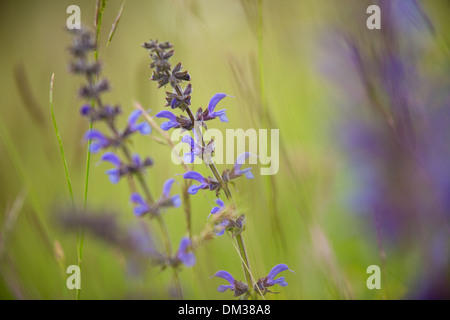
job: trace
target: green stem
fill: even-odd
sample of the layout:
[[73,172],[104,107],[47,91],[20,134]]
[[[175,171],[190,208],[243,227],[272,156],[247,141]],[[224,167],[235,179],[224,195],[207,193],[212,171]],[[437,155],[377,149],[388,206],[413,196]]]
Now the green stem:
[[250,290],[252,290],[253,286],[252,278],[250,273],[250,269],[247,255],[243,239],[241,234],[237,234],[239,235],[236,235],[236,239],[240,253],[244,270],[245,277]]

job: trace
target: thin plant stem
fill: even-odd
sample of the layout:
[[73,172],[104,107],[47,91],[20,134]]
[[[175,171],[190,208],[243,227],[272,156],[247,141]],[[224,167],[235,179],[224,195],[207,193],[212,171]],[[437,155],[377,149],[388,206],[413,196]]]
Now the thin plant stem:
[[67,163],[67,159],[65,155],[64,149],[60,133],[57,124],[54,112],[53,95],[54,78],[55,74],[53,73],[51,78],[50,87],[50,95],[49,99],[52,119],[56,136],[59,144],[60,150],[61,155],[63,162],[68,188],[72,206],[73,209],[75,207],[74,198],[72,187],[71,179],[70,176]]
[[243,239],[241,234],[237,234],[239,235],[236,235],[236,242],[237,242],[240,253],[243,260],[244,273],[245,273],[246,280],[250,288],[254,287],[253,286],[251,275],[249,269],[248,257],[247,256],[246,250]]

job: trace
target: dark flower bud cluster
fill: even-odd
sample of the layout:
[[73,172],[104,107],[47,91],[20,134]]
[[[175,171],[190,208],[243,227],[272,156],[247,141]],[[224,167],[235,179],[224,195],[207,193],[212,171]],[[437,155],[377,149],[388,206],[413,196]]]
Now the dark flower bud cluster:
[[89,76],[97,75],[100,73],[101,69],[101,64],[98,62],[86,62],[80,59],[78,59],[70,64],[69,67],[70,72],[77,74],[85,74]]
[[88,100],[93,99],[99,99],[100,95],[111,88],[107,79],[103,79],[99,81],[95,82],[95,80],[100,75],[101,69],[101,64],[97,61],[89,61],[89,54],[97,50],[97,45],[93,34],[87,30],[83,29],[70,31],[74,34],[72,45],[68,48],[73,57],[73,61],[69,62],[69,71],[78,75],[85,76],[88,82],[80,88],[79,95],[83,98]]
[[191,101],[192,85],[189,83],[181,94],[170,92],[166,92],[167,97],[166,98],[167,104],[164,106],[169,106],[173,109],[174,109],[178,108],[183,109],[184,106],[188,106],[191,105]]
[[150,68],[154,69],[151,80],[158,82],[158,88],[164,87],[169,83],[173,89],[173,92],[166,92],[167,98],[166,96],[167,105],[174,109],[178,108],[184,111],[189,107],[191,103],[190,99],[191,99],[190,95],[192,91],[192,87],[189,83],[184,90],[180,86],[183,81],[190,81],[190,76],[188,71],[182,71],[183,67],[180,63],[176,64],[173,68],[169,60],[174,54],[174,50],[170,50],[173,46],[168,42],[157,43],[159,42],[152,40],[141,45],[149,51],[152,62]]
[[[101,80],[95,83],[94,83],[90,81],[85,85],[81,87],[79,91],[79,95],[83,98],[88,99],[93,99],[97,100],[100,96],[101,94],[110,90],[110,85],[108,80],[106,79],[101,79]],[[85,74],[92,79],[92,75],[88,73]]]
[[89,53],[94,51],[98,48],[93,34],[85,29],[73,29],[71,32],[75,34],[72,45],[69,48],[70,53],[76,58],[82,59],[86,60]]
[[95,60],[90,62],[89,57],[90,54],[97,50],[97,45],[92,33],[84,29],[70,31],[74,34],[72,45],[69,47],[69,51],[72,55],[73,59],[69,64],[69,71],[75,74],[82,76],[86,79],[86,83],[79,88],[79,93],[80,97],[86,100],[90,105],[94,100],[97,104],[97,109],[91,108],[86,104],[82,107],[80,111],[82,115],[89,117],[92,121],[103,120],[107,119],[111,124],[115,117],[120,114],[120,108],[116,107],[105,106],[101,103],[101,95],[110,90],[110,85],[107,79],[96,80],[100,77],[101,67],[101,63]]

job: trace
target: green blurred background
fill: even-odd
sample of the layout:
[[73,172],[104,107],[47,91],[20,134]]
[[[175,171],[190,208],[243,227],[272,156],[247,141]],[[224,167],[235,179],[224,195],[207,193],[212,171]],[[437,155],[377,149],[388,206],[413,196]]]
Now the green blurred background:
[[[262,1],[262,37],[258,46],[258,1],[127,1],[112,43],[106,48],[107,37],[123,1],[116,0],[108,0],[104,11],[99,56],[104,63],[103,75],[109,78],[113,89],[103,97],[107,102],[120,104],[126,114],[132,111],[134,102],[138,101],[153,114],[164,109],[164,91],[150,81],[149,56],[140,45],[151,38],[173,42],[176,51],[173,62],[181,61],[192,77],[193,88],[192,105],[206,107],[211,96],[219,91],[234,96],[220,103],[227,108],[229,123],[213,123],[216,128],[280,128],[280,171],[273,177],[256,175],[254,180],[239,179],[237,196],[240,211],[246,215],[247,227],[244,236],[250,261],[256,278],[264,277],[275,264],[286,263],[295,273],[284,274],[289,285],[285,288],[274,288],[279,294],[267,294],[266,299],[367,299],[400,298],[411,290],[411,280],[419,273],[420,250],[413,247],[385,248],[387,272],[383,274],[381,290],[367,290],[366,267],[382,264],[372,217],[352,213],[343,196],[352,188],[352,174],[332,130],[341,113],[331,98],[336,95],[333,87],[319,71],[320,60],[333,56],[333,51],[324,51],[319,44],[324,36],[332,37],[337,25],[342,25],[340,6],[352,7],[362,16],[343,22],[350,24],[365,18],[365,9],[370,2],[350,1]],[[82,207],[85,181],[86,149],[83,134],[88,128],[88,122],[78,115],[82,101],[76,94],[82,80],[68,73],[68,47],[71,39],[65,28],[68,5],[75,4],[80,7],[82,24],[93,29],[95,1],[1,1],[0,6],[0,156],[0,299],[74,299],[76,293],[67,289],[65,267],[77,263],[77,234],[64,231],[57,222],[57,213],[70,207],[70,198],[58,144],[52,125],[49,101],[50,78],[54,72],[54,111],[66,154],[76,205]],[[171,273],[149,268],[136,276],[127,271],[126,255],[87,233],[83,243],[81,299],[171,299]],[[198,251],[196,266],[185,268],[180,275],[185,299],[232,299],[232,293],[219,294],[216,289],[224,280],[209,277],[219,270],[227,270],[237,278],[244,280],[241,264],[230,239],[225,236],[212,241]],[[89,212],[113,211],[124,229],[136,222],[129,199],[129,190],[125,180],[117,185],[110,184],[104,172],[110,166],[99,163],[99,155],[92,155],[87,208]],[[172,176],[181,183],[183,170],[170,162],[170,150],[146,136],[134,139],[135,150],[154,159],[156,165],[147,173],[147,180],[154,193],[159,194],[164,181]],[[194,233],[201,232],[215,196],[207,192],[191,197]],[[174,248],[186,231],[183,208],[178,208],[164,213]],[[427,1],[427,10],[440,22],[449,6],[442,1]],[[207,175],[206,168],[197,165],[196,169]],[[264,93],[259,87],[263,71]],[[174,192],[181,193],[180,187],[175,185]]]

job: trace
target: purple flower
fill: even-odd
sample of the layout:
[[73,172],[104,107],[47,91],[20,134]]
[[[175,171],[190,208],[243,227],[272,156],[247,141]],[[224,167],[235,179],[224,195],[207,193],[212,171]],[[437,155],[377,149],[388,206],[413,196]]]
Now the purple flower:
[[226,280],[229,284],[230,285],[221,285],[220,284],[216,291],[222,292],[226,292],[227,290],[234,291],[234,296],[236,297],[248,292],[248,288],[247,284],[243,283],[243,282],[235,280],[234,278],[229,272],[221,270],[216,273],[211,277],[218,277]]
[[151,129],[150,125],[146,122],[143,122],[137,123],[138,118],[141,116],[142,112],[141,110],[134,110],[130,115],[128,119],[128,126],[127,130],[130,134],[131,133],[138,131],[143,135],[146,135],[151,133]]
[[169,111],[166,110],[158,112],[155,116],[158,118],[166,118],[169,120],[161,124],[161,129],[165,131],[167,131],[172,128],[176,128],[180,127],[181,124],[178,122],[177,117],[176,115]]
[[196,156],[201,158],[202,151],[202,147],[194,141],[194,139],[189,135],[184,135],[181,140],[183,143],[187,143],[190,147],[191,152],[184,153],[183,161],[186,163],[193,163]]
[[250,167],[243,170],[241,170],[242,164],[246,163],[245,162],[252,154],[248,152],[244,152],[239,155],[236,160],[233,168],[236,176],[240,176],[244,174],[245,175],[247,179],[251,179],[254,178],[254,177],[251,171],[252,168]]
[[173,179],[168,179],[163,186],[163,191],[161,197],[156,202],[153,206],[148,204],[142,197],[139,193],[133,193],[130,199],[131,202],[135,204],[134,211],[134,215],[141,216],[147,213],[155,214],[159,214],[159,209],[163,207],[179,207],[181,204],[181,200],[179,195],[170,196],[170,191],[173,184],[175,180]]
[[90,147],[89,149],[91,153],[98,153],[101,149],[105,149],[111,145],[111,140],[103,135],[100,131],[93,129],[91,129],[85,134],[84,139],[87,140],[91,140]]
[[163,186],[163,193],[161,198],[158,202],[161,204],[159,205],[178,207],[181,205],[181,200],[179,195],[170,196],[170,191],[173,184],[175,180],[172,178],[166,181]]
[[130,201],[136,205],[133,211],[135,215],[140,217],[147,213],[152,211],[152,209],[142,197],[141,195],[137,193],[133,193],[130,198]]
[[224,234],[227,227],[230,223],[231,222],[227,219],[225,219],[220,222],[221,223],[216,224],[214,228],[214,232],[216,235],[217,236],[222,236]]
[[93,109],[91,106],[91,105],[86,104],[84,105],[80,108],[80,114],[84,116],[89,116]]
[[225,109],[218,111],[214,111],[219,101],[220,101],[227,96],[226,94],[222,93],[216,93],[211,99],[208,106],[208,111],[209,115],[213,120],[215,117],[219,117],[220,121],[223,122],[228,122],[228,118],[227,118],[225,113],[227,109]]
[[161,124],[161,129],[165,131],[167,131],[172,128],[181,128],[185,130],[190,130],[192,129],[194,125],[191,120],[191,119],[181,115],[177,117],[176,115],[169,111],[161,111],[154,115],[158,118],[165,118],[169,120]]
[[181,138],[183,143],[187,143],[190,147],[190,152],[184,153],[183,160],[186,163],[193,163],[196,157],[205,161],[206,164],[210,164],[212,155],[214,151],[215,146],[214,144],[214,140],[212,140],[204,147],[199,143],[200,139],[198,137],[196,130],[194,130],[195,141],[190,135],[185,135]]
[[212,97],[210,101],[207,109],[203,112],[202,108],[199,108],[196,115],[197,117],[197,121],[206,121],[214,119],[217,117],[219,118],[221,122],[228,122],[228,119],[226,115],[226,109],[223,109],[218,111],[214,111],[217,105],[221,100],[227,96],[226,94],[222,93],[217,93]]
[[189,251],[191,244],[191,240],[187,237],[183,237],[180,243],[176,256],[181,262],[183,264],[187,267],[190,267],[196,264],[196,259],[194,253]]
[[227,182],[231,180],[239,177],[243,175],[248,179],[250,179],[254,178],[254,177],[251,171],[251,167],[241,170],[242,164],[244,164],[247,159],[251,156],[257,157],[249,152],[245,152],[243,153],[242,153],[238,156],[232,169],[226,169],[222,174],[222,176],[223,180]]
[[290,270],[286,264],[279,264],[272,268],[267,277],[267,281],[266,282],[267,286],[272,286],[276,284],[278,284],[283,287],[287,286],[288,284],[285,280],[284,276],[276,279],[274,279],[280,272],[288,270],[292,272],[294,271]]
[[216,214],[225,208],[225,204],[221,199],[217,198],[216,200],[215,198],[215,202],[219,205],[217,207],[213,207],[209,215],[208,214],[208,219],[211,214]]
[[199,190],[204,189],[208,189],[213,190],[218,188],[219,186],[218,182],[213,180],[210,178],[205,178],[199,173],[195,171],[189,171],[183,175],[183,178],[188,179],[192,179],[197,181],[200,182],[200,185],[193,185],[188,189],[188,193],[191,194],[196,194]]
[[109,162],[115,166],[115,168],[107,170],[106,173],[108,174],[109,178],[112,183],[118,183],[121,177],[128,174],[134,174],[142,171],[147,167],[152,165],[153,161],[149,158],[146,158],[143,162],[140,158],[139,155],[135,154],[132,156],[131,163],[126,164],[122,162],[118,156],[112,152],[106,152],[101,158],[101,160]]
[[285,277],[281,277],[276,279],[274,278],[281,272],[288,270],[294,273],[292,270],[290,270],[286,264],[279,264],[275,266],[271,269],[271,270],[267,276],[259,279],[255,286],[257,286],[257,291],[263,294],[263,295],[268,292],[272,292],[267,289],[267,288],[276,285],[274,284],[278,284],[283,287],[287,286],[289,284],[285,281]]
[[109,180],[114,184],[118,183],[122,175],[120,168],[122,167],[122,164],[120,158],[115,154],[111,152],[106,152],[101,158],[102,161],[106,161],[111,163],[117,168],[110,169],[106,171],[107,175],[109,176]]

